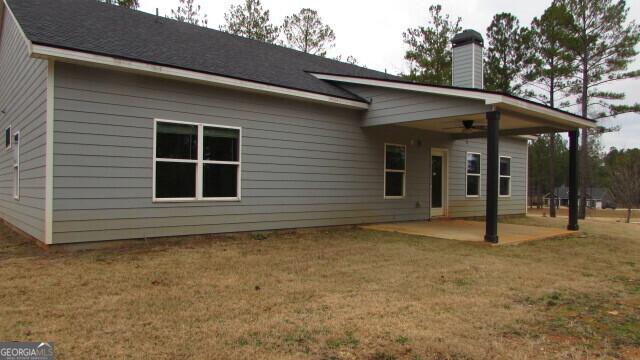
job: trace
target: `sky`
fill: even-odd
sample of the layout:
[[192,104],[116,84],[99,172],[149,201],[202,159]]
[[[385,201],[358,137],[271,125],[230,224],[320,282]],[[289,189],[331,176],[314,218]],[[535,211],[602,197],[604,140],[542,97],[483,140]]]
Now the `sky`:
[[[271,19],[274,24],[281,24],[285,16],[298,12],[302,8],[307,7],[317,10],[324,22],[332,27],[336,35],[335,47],[328,52],[328,56],[333,57],[341,54],[343,59],[350,55],[355,57],[362,66],[395,74],[408,70],[408,65],[403,57],[407,48],[402,39],[402,33],[408,28],[427,24],[429,5],[440,3],[443,7],[443,12],[462,19],[462,27],[474,29],[484,34],[494,15],[500,12],[510,12],[519,18],[521,25],[528,25],[534,17],[540,16],[550,4],[551,0],[524,1],[504,0],[441,0],[436,2],[420,0],[262,0],[264,8],[270,10]],[[613,119],[603,121],[602,126],[621,126],[621,131],[602,135],[602,143],[605,149],[614,146],[618,148],[627,148],[640,147],[640,114],[626,114]],[[208,17],[209,27],[217,29],[224,21],[224,14],[232,4],[237,4],[242,0],[196,0]],[[619,81],[604,90],[624,91],[627,96],[626,102],[631,103],[640,102],[640,79]],[[140,10],[155,14],[157,8],[161,15],[170,15],[171,9],[177,6],[179,0],[140,0]],[[640,0],[627,0],[630,10],[628,20],[634,19],[640,23]],[[639,55],[629,69],[640,69],[640,57]]]

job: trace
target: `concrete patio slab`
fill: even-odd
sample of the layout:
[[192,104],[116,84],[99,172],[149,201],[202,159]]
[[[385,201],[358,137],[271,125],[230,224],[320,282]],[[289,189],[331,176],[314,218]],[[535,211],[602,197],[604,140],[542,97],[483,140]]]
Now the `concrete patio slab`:
[[[361,228],[372,230],[403,233],[413,235],[486,244],[490,244],[484,241],[485,223],[480,221],[442,219],[442,220],[421,221],[390,223],[363,225]],[[515,244],[530,241],[564,237],[575,235],[575,232],[557,228],[553,228],[499,223],[498,227],[499,243],[494,245],[504,245]]]

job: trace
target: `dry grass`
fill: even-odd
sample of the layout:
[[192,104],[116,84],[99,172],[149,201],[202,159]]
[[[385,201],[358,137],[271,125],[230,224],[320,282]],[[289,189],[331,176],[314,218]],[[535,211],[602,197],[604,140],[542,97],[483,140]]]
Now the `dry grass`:
[[[591,223],[582,224],[586,234],[563,240],[539,241],[511,247],[484,247],[465,243],[349,228],[265,234],[261,236],[210,237],[148,243],[130,243],[125,247],[81,251],[55,250],[45,253],[0,225],[0,340],[55,340],[59,359],[111,358],[224,359],[488,359],[613,358],[640,354],[640,242],[638,225]],[[527,218],[508,221],[547,226],[563,226],[566,219]]]

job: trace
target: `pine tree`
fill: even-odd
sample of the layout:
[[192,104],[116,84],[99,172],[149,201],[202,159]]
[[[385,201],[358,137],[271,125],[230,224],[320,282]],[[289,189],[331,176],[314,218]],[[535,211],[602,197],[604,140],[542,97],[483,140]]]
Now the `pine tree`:
[[[576,105],[580,106],[582,116],[598,120],[628,112],[640,112],[640,104],[622,105],[615,102],[626,98],[623,92],[613,92],[600,90],[602,85],[624,79],[640,77],[640,71],[628,71],[628,66],[637,55],[636,47],[640,40],[640,27],[633,21],[626,23],[629,10],[624,0],[617,1],[611,0],[556,0],[557,4],[564,5],[572,16],[572,23],[569,29],[571,38],[564,45],[578,64],[578,75],[573,84],[573,92],[577,97]],[[583,128],[581,136],[580,169],[581,167],[580,217],[584,218],[586,214],[587,189],[590,185],[591,179],[589,160],[589,131]]]
[[524,78],[524,71],[523,64],[530,63],[529,59],[530,53],[531,32],[525,27],[521,27],[517,18],[511,14],[507,13],[501,13],[495,15],[490,25],[487,29],[487,38],[489,47],[486,52],[486,57],[484,65],[485,69],[485,88],[489,90],[499,91],[504,93],[513,94],[520,94],[522,87],[525,83]]
[[108,4],[116,5],[128,8],[135,9],[139,8],[139,0],[100,0]]
[[[528,88],[525,92],[525,96],[539,101],[551,107],[556,108],[556,101],[561,100],[567,97],[566,93],[570,85],[569,81],[576,71],[575,64],[569,52],[564,49],[563,44],[568,41],[568,33],[567,28],[571,22],[571,16],[562,5],[551,5],[540,18],[533,18],[531,29],[531,43],[533,52],[529,58],[528,67],[524,77],[528,82]],[[551,217],[556,217],[556,203],[553,190],[557,185],[555,177],[556,161],[556,132],[547,135],[549,148],[549,158],[548,169],[551,193],[549,213]],[[563,96],[558,100],[558,95]]]
[[452,76],[452,57],[451,40],[457,33],[461,31],[461,17],[451,21],[449,15],[442,15],[442,5],[433,5],[429,7],[429,13],[430,19],[426,26],[420,26],[416,28],[409,28],[403,35],[404,41],[410,48],[405,55],[405,59],[410,62],[411,69],[409,73],[404,75],[405,78],[415,81],[438,85],[450,85]]
[[237,35],[264,42],[273,43],[277,41],[280,31],[278,27],[270,23],[270,14],[269,10],[264,10],[260,0],[245,0],[243,4],[239,5],[232,5],[229,10],[224,16],[226,24],[220,27],[221,30]]
[[308,53],[322,56],[326,56],[327,49],[334,46],[335,36],[334,32],[331,27],[323,23],[317,11],[307,8],[302,8],[298,14],[294,14],[285,18],[283,23],[282,28],[286,41],[286,45],[292,48]]
[[176,20],[189,23],[195,25],[207,27],[208,23],[208,19],[206,14],[201,14],[201,6],[194,3],[194,0],[179,0],[179,6],[175,9],[171,9],[171,17]]

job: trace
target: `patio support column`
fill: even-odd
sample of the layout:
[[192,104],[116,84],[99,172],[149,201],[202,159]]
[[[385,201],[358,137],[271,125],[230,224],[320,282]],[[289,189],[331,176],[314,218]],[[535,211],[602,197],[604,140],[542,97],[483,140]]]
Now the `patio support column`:
[[486,112],[486,117],[488,125],[487,130],[487,158],[486,213],[485,218],[486,224],[485,241],[493,243],[498,243],[498,233],[497,229],[498,217],[498,201],[499,179],[499,129],[500,111]]
[[575,231],[579,230],[578,219],[578,130],[573,130],[568,132],[569,136],[569,217],[567,229],[570,230]]

